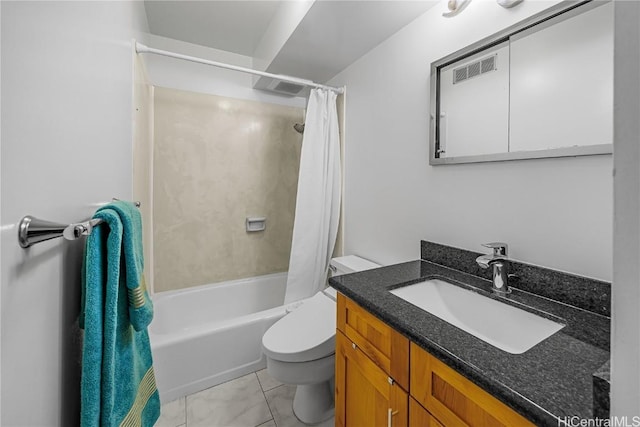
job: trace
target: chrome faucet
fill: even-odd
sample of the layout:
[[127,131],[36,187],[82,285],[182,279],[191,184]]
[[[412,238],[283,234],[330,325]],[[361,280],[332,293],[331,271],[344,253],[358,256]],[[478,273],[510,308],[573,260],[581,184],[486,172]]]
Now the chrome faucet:
[[493,291],[498,294],[503,295],[510,293],[511,291],[508,285],[507,259],[508,247],[507,243],[495,242],[482,244],[482,246],[493,249],[493,254],[489,255],[483,255],[476,258],[476,262],[481,268],[486,269],[492,266],[493,268]]

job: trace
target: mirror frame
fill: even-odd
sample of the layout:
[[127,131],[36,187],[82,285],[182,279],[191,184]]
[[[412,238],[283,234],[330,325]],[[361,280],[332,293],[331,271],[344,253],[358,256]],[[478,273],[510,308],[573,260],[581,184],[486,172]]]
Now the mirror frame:
[[565,0],[541,12],[523,20],[505,29],[431,63],[430,86],[429,139],[429,165],[459,164],[501,161],[548,158],[613,154],[613,134],[611,144],[601,144],[577,147],[567,147],[542,150],[521,151],[452,157],[437,157],[439,130],[435,118],[440,116],[440,70],[446,66],[464,59],[508,40],[513,36],[531,29],[535,26],[545,27],[555,23],[544,23],[563,14],[567,19],[596,7],[606,4],[612,0]]

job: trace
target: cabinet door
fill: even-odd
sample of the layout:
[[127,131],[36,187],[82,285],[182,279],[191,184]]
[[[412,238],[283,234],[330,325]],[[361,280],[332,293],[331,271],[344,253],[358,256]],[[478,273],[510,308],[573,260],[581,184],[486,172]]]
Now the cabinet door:
[[406,390],[409,390],[409,340],[369,312],[342,294],[338,294],[337,305],[337,328],[376,364],[386,372]]
[[425,409],[412,398],[409,398],[409,427],[443,427],[443,425]]
[[387,374],[370,359],[351,341],[338,330],[336,336],[336,370],[335,401],[335,427],[359,427],[363,426],[372,427],[407,427],[408,409],[408,395],[397,383],[393,382]]
[[532,423],[497,399],[421,348],[412,343],[410,354],[410,395],[447,427],[535,427]]

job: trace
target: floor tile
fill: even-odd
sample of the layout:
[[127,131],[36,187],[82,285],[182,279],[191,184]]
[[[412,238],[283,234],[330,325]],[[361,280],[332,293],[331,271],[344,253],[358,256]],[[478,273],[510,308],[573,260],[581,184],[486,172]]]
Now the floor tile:
[[274,420],[271,420],[263,424],[259,424],[261,425],[257,427],[277,427],[277,426]]
[[[308,427],[308,425],[301,422],[294,414],[292,405],[296,387],[292,385],[283,385],[265,392],[265,395],[273,416],[275,423],[277,427]],[[315,427],[333,427],[335,423],[335,418],[334,417],[321,423],[313,425]]]
[[282,385],[283,383],[279,382],[269,375],[267,368],[256,372],[260,383],[263,390],[264,391],[270,390],[274,388]]
[[191,395],[186,397],[187,427],[254,427],[269,421],[272,417],[255,372],[234,380]]
[[154,427],[176,427],[186,424],[185,397],[166,403],[161,406],[161,413],[160,417]]
[[283,385],[281,386],[265,392],[265,395],[277,427],[302,427],[306,425],[299,421],[294,415],[292,406],[293,398],[297,386],[289,385]]

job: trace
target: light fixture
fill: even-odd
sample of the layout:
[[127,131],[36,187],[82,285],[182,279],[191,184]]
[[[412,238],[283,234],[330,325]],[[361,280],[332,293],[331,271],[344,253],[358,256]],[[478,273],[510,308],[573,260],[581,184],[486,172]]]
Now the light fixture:
[[[448,5],[449,12],[442,13],[444,17],[452,17],[458,14],[469,4],[471,0],[449,0],[447,5]],[[518,0],[516,1],[522,1]]]
[[497,3],[501,6],[505,8],[510,8],[522,2],[524,0],[497,0]]

